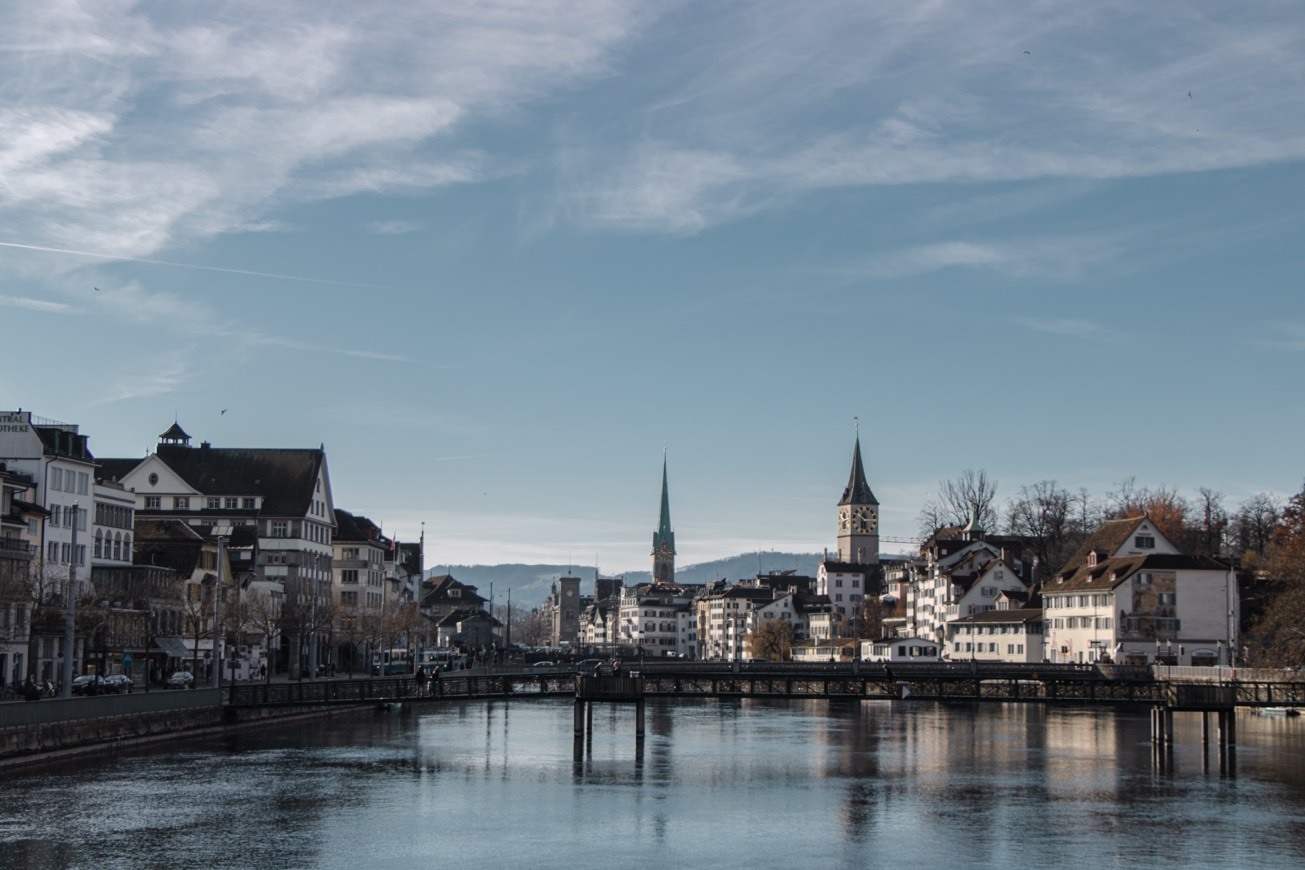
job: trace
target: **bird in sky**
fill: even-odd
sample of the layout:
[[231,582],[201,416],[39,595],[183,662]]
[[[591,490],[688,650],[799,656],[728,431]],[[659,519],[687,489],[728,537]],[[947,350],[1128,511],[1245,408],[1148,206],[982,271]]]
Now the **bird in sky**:
[[227,414],[227,409],[222,409],[220,413],[220,415],[225,415],[226,412]]
[[1030,51],[1026,50],[1023,53],[1026,55],[1030,55],[1031,53]]
[[100,289],[101,288],[96,287],[92,288],[97,292],[101,292]]
[[1192,93],[1190,90],[1187,95],[1188,95],[1189,99],[1192,99]]

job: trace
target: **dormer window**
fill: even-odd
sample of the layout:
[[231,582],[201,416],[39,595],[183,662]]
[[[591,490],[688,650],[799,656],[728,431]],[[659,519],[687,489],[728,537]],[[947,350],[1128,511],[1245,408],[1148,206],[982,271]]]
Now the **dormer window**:
[[1088,555],[1088,567],[1095,567],[1098,563],[1098,554],[1096,550],[1092,550]]

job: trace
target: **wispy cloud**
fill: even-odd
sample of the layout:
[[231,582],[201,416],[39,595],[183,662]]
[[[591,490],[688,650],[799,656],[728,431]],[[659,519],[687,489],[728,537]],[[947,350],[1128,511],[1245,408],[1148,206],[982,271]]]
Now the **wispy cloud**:
[[1261,340],[1265,346],[1292,351],[1305,351],[1305,323],[1293,322],[1275,322],[1265,326],[1266,336]]
[[368,223],[365,228],[369,233],[382,236],[407,234],[420,231],[425,228],[422,223],[417,221],[401,220],[376,221]]
[[258,277],[288,281],[367,289],[396,290],[401,288],[382,285],[345,282],[309,276],[282,274],[204,265],[137,257],[130,257],[106,253],[0,241],[0,247],[66,255],[105,261],[128,262],[220,273]]
[[153,354],[146,360],[130,365],[127,371],[116,373],[108,383],[98,390],[98,395],[90,404],[100,406],[135,399],[150,398],[171,394],[188,380],[190,373],[184,350]]
[[245,2],[174,14],[112,4],[32,9],[8,17],[0,58],[8,72],[0,87],[0,232],[53,248],[87,248],[129,258],[144,258],[181,241],[264,226],[268,211],[289,202],[383,190],[414,191],[476,178],[481,169],[454,140],[469,120],[500,116],[560,87],[607,73],[611,54],[637,28],[644,12],[624,0],[602,0],[579,9],[559,0],[503,0],[490,4],[455,0],[435,6],[388,3],[334,6]]
[[1012,322],[1021,327],[1035,331],[1105,343],[1111,343],[1119,340],[1123,337],[1121,333],[1106,328],[1095,322],[1074,318],[1034,317],[1012,317]]
[[37,299],[26,297],[20,297],[5,295],[0,295],[0,305],[43,313],[60,314],[83,314],[84,310],[65,303]]
[[1118,179],[1261,165],[1305,158],[1305,116],[1284,116],[1280,106],[1293,104],[1305,66],[1305,20],[1283,7],[1263,7],[1246,16],[1206,2],[1190,14],[1112,5],[928,3],[905,9],[892,4],[828,3],[817,14],[785,4],[760,3],[741,9],[717,6],[704,15],[687,47],[677,45],[677,66],[645,111],[630,118],[628,144],[596,153],[573,187],[576,206],[595,223],[682,233],[787,203],[814,190],[913,184]]

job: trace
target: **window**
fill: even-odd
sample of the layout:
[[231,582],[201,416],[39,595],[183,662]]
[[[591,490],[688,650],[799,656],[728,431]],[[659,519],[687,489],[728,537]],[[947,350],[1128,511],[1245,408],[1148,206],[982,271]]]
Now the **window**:
[[174,509],[183,510],[189,509],[190,505],[190,501],[189,497],[174,497]]
[[355,591],[342,591],[340,597],[341,604],[346,607],[356,607],[358,598],[358,593]]
[[52,466],[51,468],[50,487],[52,490],[61,491],[63,488],[63,471],[61,468]]
[[359,572],[354,569],[346,569],[341,572],[341,583],[356,584],[359,580]]
[[155,510],[159,509],[161,500],[159,496],[145,496],[145,509],[150,510]]
[[62,506],[57,504],[51,504],[50,507],[51,514],[50,525],[56,527],[61,525]]
[[227,497],[225,500],[225,510],[237,510],[239,506],[239,499],[234,497]]
[[1140,535],[1135,536],[1134,543],[1135,548],[1142,549],[1153,549],[1155,546],[1155,540],[1154,536],[1148,535]]
[[77,479],[77,487],[78,493],[83,495],[88,494],[88,486],[89,476],[87,472],[79,472]]
[[283,538],[288,537],[288,522],[283,520],[281,521],[273,521],[271,524],[271,536]]
[[97,529],[96,531],[94,543],[94,554],[95,558],[101,558],[103,554],[103,535],[102,531]]
[[242,500],[242,509],[247,510],[254,510],[256,505],[255,499],[251,497],[244,497]]
[[208,497],[206,500],[206,509],[213,510],[221,509],[221,499],[217,497]]

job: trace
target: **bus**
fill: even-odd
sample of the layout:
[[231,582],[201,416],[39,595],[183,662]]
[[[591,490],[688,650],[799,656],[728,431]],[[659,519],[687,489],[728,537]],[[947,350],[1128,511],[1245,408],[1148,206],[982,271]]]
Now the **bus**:
[[463,658],[456,650],[448,648],[427,648],[420,651],[418,658],[418,666],[430,673],[437,666],[443,671],[448,671]]
[[413,664],[409,651],[405,648],[395,648],[374,653],[372,660],[372,676],[384,676],[409,674],[413,672]]

